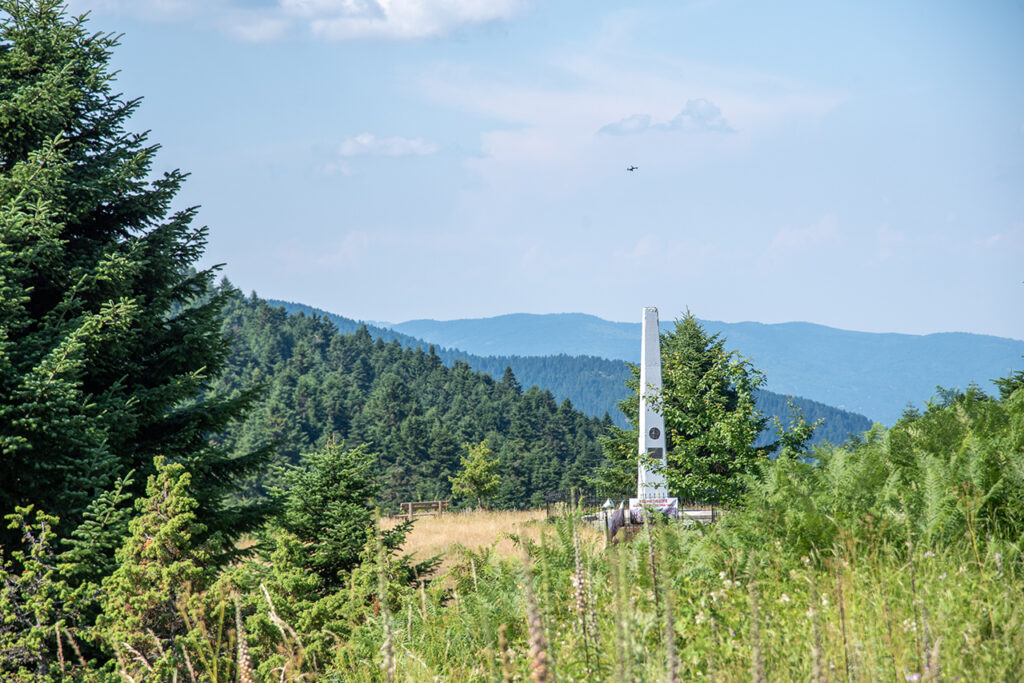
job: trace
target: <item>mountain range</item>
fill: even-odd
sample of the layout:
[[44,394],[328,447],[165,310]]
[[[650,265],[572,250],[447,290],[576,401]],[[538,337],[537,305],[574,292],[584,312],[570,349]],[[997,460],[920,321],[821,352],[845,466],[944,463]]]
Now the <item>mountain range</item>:
[[[518,381],[525,387],[536,386],[550,391],[558,401],[569,399],[574,407],[588,414],[599,417],[607,413],[616,424],[625,428],[627,420],[615,404],[629,393],[625,383],[630,373],[625,360],[603,358],[592,355],[572,355],[565,353],[545,355],[480,355],[430,342],[377,324],[366,323],[298,303],[269,300],[270,305],[283,307],[287,312],[318,316],[330,320],[341,333],[350,334],[365,326],[371,336],[389,342],[395,341],[407,348],[432,349],[446,365],[451,366],[457,361],[464,361],[476,370],[501,379],[506,367],[511,368]],[[759,391],[757,398],[758,406],[766,416],[776,416],[785,421],[789,419],[789,399],[810,423],[822,419],[823,423],[816,432],[814,441],[828,440],[837,443],[843,442],[851,434],[858,434],[870,428],[872,422],[864,416],[802,397],[782,395],[769,391]],[[761,436],[765,442],[771,439],[771,432]]]
[[[921,407],[934,395],[937,386],[962,389],[972,384],[991,390],[991,381],[1024,367],[1024,341],[985,335],[955,332],[924,335],[855,332],[802,322],[767,324],[752,322],[728,323],[702,319],[703,328],[726,338],[726,347],[737,350],[767,375],[767,388],[776,393],[796,395],[865,415],[873,420],[892,425],[907,406]],[[564,314],[512,314],[488,318],[445,321],[414,320],[391,325],[392,331],[481,355],[516,353],[521,355],[580,354],[637,362],[639,358],[640,323],[611,322],[591,315],[572,313]],[[670,316],[662,316],[662,329],[673,324]]]

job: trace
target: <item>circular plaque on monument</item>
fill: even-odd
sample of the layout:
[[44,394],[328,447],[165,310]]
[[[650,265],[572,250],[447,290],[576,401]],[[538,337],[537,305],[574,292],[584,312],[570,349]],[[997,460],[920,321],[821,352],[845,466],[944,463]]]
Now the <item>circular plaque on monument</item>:
[[655,439],[659,438],[660,434],[660,430],[656,427],[652,427],[649,431],[649,435],[651,439]]

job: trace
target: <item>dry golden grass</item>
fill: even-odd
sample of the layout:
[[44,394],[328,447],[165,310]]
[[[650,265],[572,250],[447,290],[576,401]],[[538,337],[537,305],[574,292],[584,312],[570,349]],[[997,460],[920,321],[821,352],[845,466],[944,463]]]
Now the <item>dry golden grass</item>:
[[[449,555],[449,550],[460,545],[475,550],[482,546],[487,547],[494,545],[496,555],[507,557],[519,557],[519,551],[507,534],[513,534],[539,540],[542,533],[553,532],[553,528],[545,522],[545,510],[527,510],[523,511],[467,511],[417,517],[412,531],[407,538],[403,551],[412,554],[420,560],[436,555],[444,556],[438,573],[442,573],[454,563],[455,558]],[[389,518],[381,521],[384,528],[391,528],[405,518]]]

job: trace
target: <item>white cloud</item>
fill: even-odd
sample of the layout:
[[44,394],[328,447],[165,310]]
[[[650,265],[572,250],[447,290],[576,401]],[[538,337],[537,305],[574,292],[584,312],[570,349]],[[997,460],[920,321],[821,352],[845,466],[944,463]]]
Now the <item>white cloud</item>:
[[284,19],[269,17],[252,17],[230,23],[226,26],[226,31],[235,37],[248,42],[269,42],[284,37],[290,31],[290,23]]
[[[620,169],[622,163],[644,160],[646,169],[658,158],[675,167],[720,162],[724,158],[737,158],[757,140],[773,135],[779,127],[818,119],[846,99],[839,93],[812,91],[803,85],[768,74],[672,61],[663,55],[641,60],[616,60],[598,48],[582,50],[549,62],[545,77],[525,81],[503,73],[460,64],[430,64],[417,81],[418,93],[441,104],[500,122],[481,133],[481,156],[467,161],[469,167],[497,185],[525,176],[545,193],[548,188],[581,182],[601,168]],[[660,136],[635,134],[656,128],[670,129],[671,125],[691,130],[736,131],[736,135],[704,135],[669,141]],[[624,118],[627,112],[640,112]]]
[[355,174],[354,170],[348,162],[344,160],[339,160],[325,163],[318,168],[319,172],[327,176],[351,176]]
[[688,100],[684,109],[677,114],[667,125],[668,129],[679,130],[702,130],[718,132],[736,132],[723,117],[720,108],[705,98]]
[[684,108],[672,119],[664,123],[651,125],[651,116],[647,114],[636,114],[614,123],[608,124],[599,129],[598,133],[617,135],[626,135],[642,133],[649,130],[660,130],[664,131],[681,130],[732,133],[736,132],[725,119],[719,107],[705,98],[687,100]]
[[420,39],[444,35],[463,27],[511,19],[521,8],[522,0],[274,0],[259,2],[240,2],[227,0],[69,0],[73,13],[96,9],[130,15],[149,21],[189,23],[215,27],[242,40],[263,41],[278,39],[290,35],[312,35],[330,40],[344,40],[366,38],[397,39]]
[[330,39],[377,38],[405,39],[424,38],[442,35],[460,27],[510,19],[520,7],[516,0],[282,0],[285,11],[299,11],[301,16],[309,21],[309,27],[313,34]]
[[717,267],[723,249],[718,243],[705,242],[678,236],[649,233],[645,233],[632,244],[614,251],[609,267],[626,264],[637,272],[641,272],[649,268],[652,263],[686,263],[688,267],[674,273],[674,277],[683,277],[690,280],[697,278]]
[[380,138],[370,133],[361,134],[344,140],[339,147],[339,154],[343,157],[368,156],[420,156],[432,154],[439,150],[437,143],[419,138],[387,137]]
[[995,233],[976,239],[975,244],[985,249],[992,250],[1004,250],[1019,253],[1019,246],[1024,243],[1024,224],[1018,224],[1002,232]]
[[615,135],[625,135],[641,133],[649,129],[651,120],[650,115],[644,114],[636,114],[616,122],[608,124],[599,129],[599,133]]

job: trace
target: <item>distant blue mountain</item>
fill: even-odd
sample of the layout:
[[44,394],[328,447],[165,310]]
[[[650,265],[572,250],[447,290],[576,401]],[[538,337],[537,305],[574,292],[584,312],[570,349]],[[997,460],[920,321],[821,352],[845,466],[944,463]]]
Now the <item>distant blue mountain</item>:
[[[727,348],[736,349],[767,375],[767,388],[774,392],[800,396],[865,415],[891,425],[909,404],[920,408],[934,394],[936,386],[965,388],[972,383],[991,391],[991,381],[1024,367],[1024,341],[966,333],[943,333],[927,335],[883,334],[847,331],[808,323],[765,324],[752,322],[732,323],[701,321],[707,331],[725,336]],[[582,313],[542,315],[512,314],[489,318],[446,321],[415,320],[392,325],[393,331],[480,355],[588,355],[638,362],[640,323],[613,322]],[[671,327],[673,321],[662,319],[662,330]]]
[[[579,410],[600,417],[607,413],[616,424],[625,428],[626,420],[615,404],[628,394],[625,382],[630,373],[625,361],[588,355],[550,354],[541,355],[491,354],[473,354],[440,343],[436,344],[374,324],[358,321],[301,304],[269,299],[272,305],[284,307],[288,312],[326,317],[343,333],[352,333],[364,325],[373,337],[411,348],[435,346],[435,351],[444,363],[450,366],[457,361],[465,362],[476,370],[500,379],[506,367],[510,367],[524,388],[536,385],[551,392],[558,401],[568,399]],[[859,434],[870,428],[872,422],[863,416],[799,396],[785,396],[768,391],[760,391],[756,399],[758,406],[767,416],[777,416],[785,422],[789,419],[789,399],[798,407],[808,422],[824,421],[815,434],[814,441],[828,440],[839,444],[852,434]],[[765,444],[774,437],[770,430],[760,438]],[[639,344],[638,327],[633,342]]]

